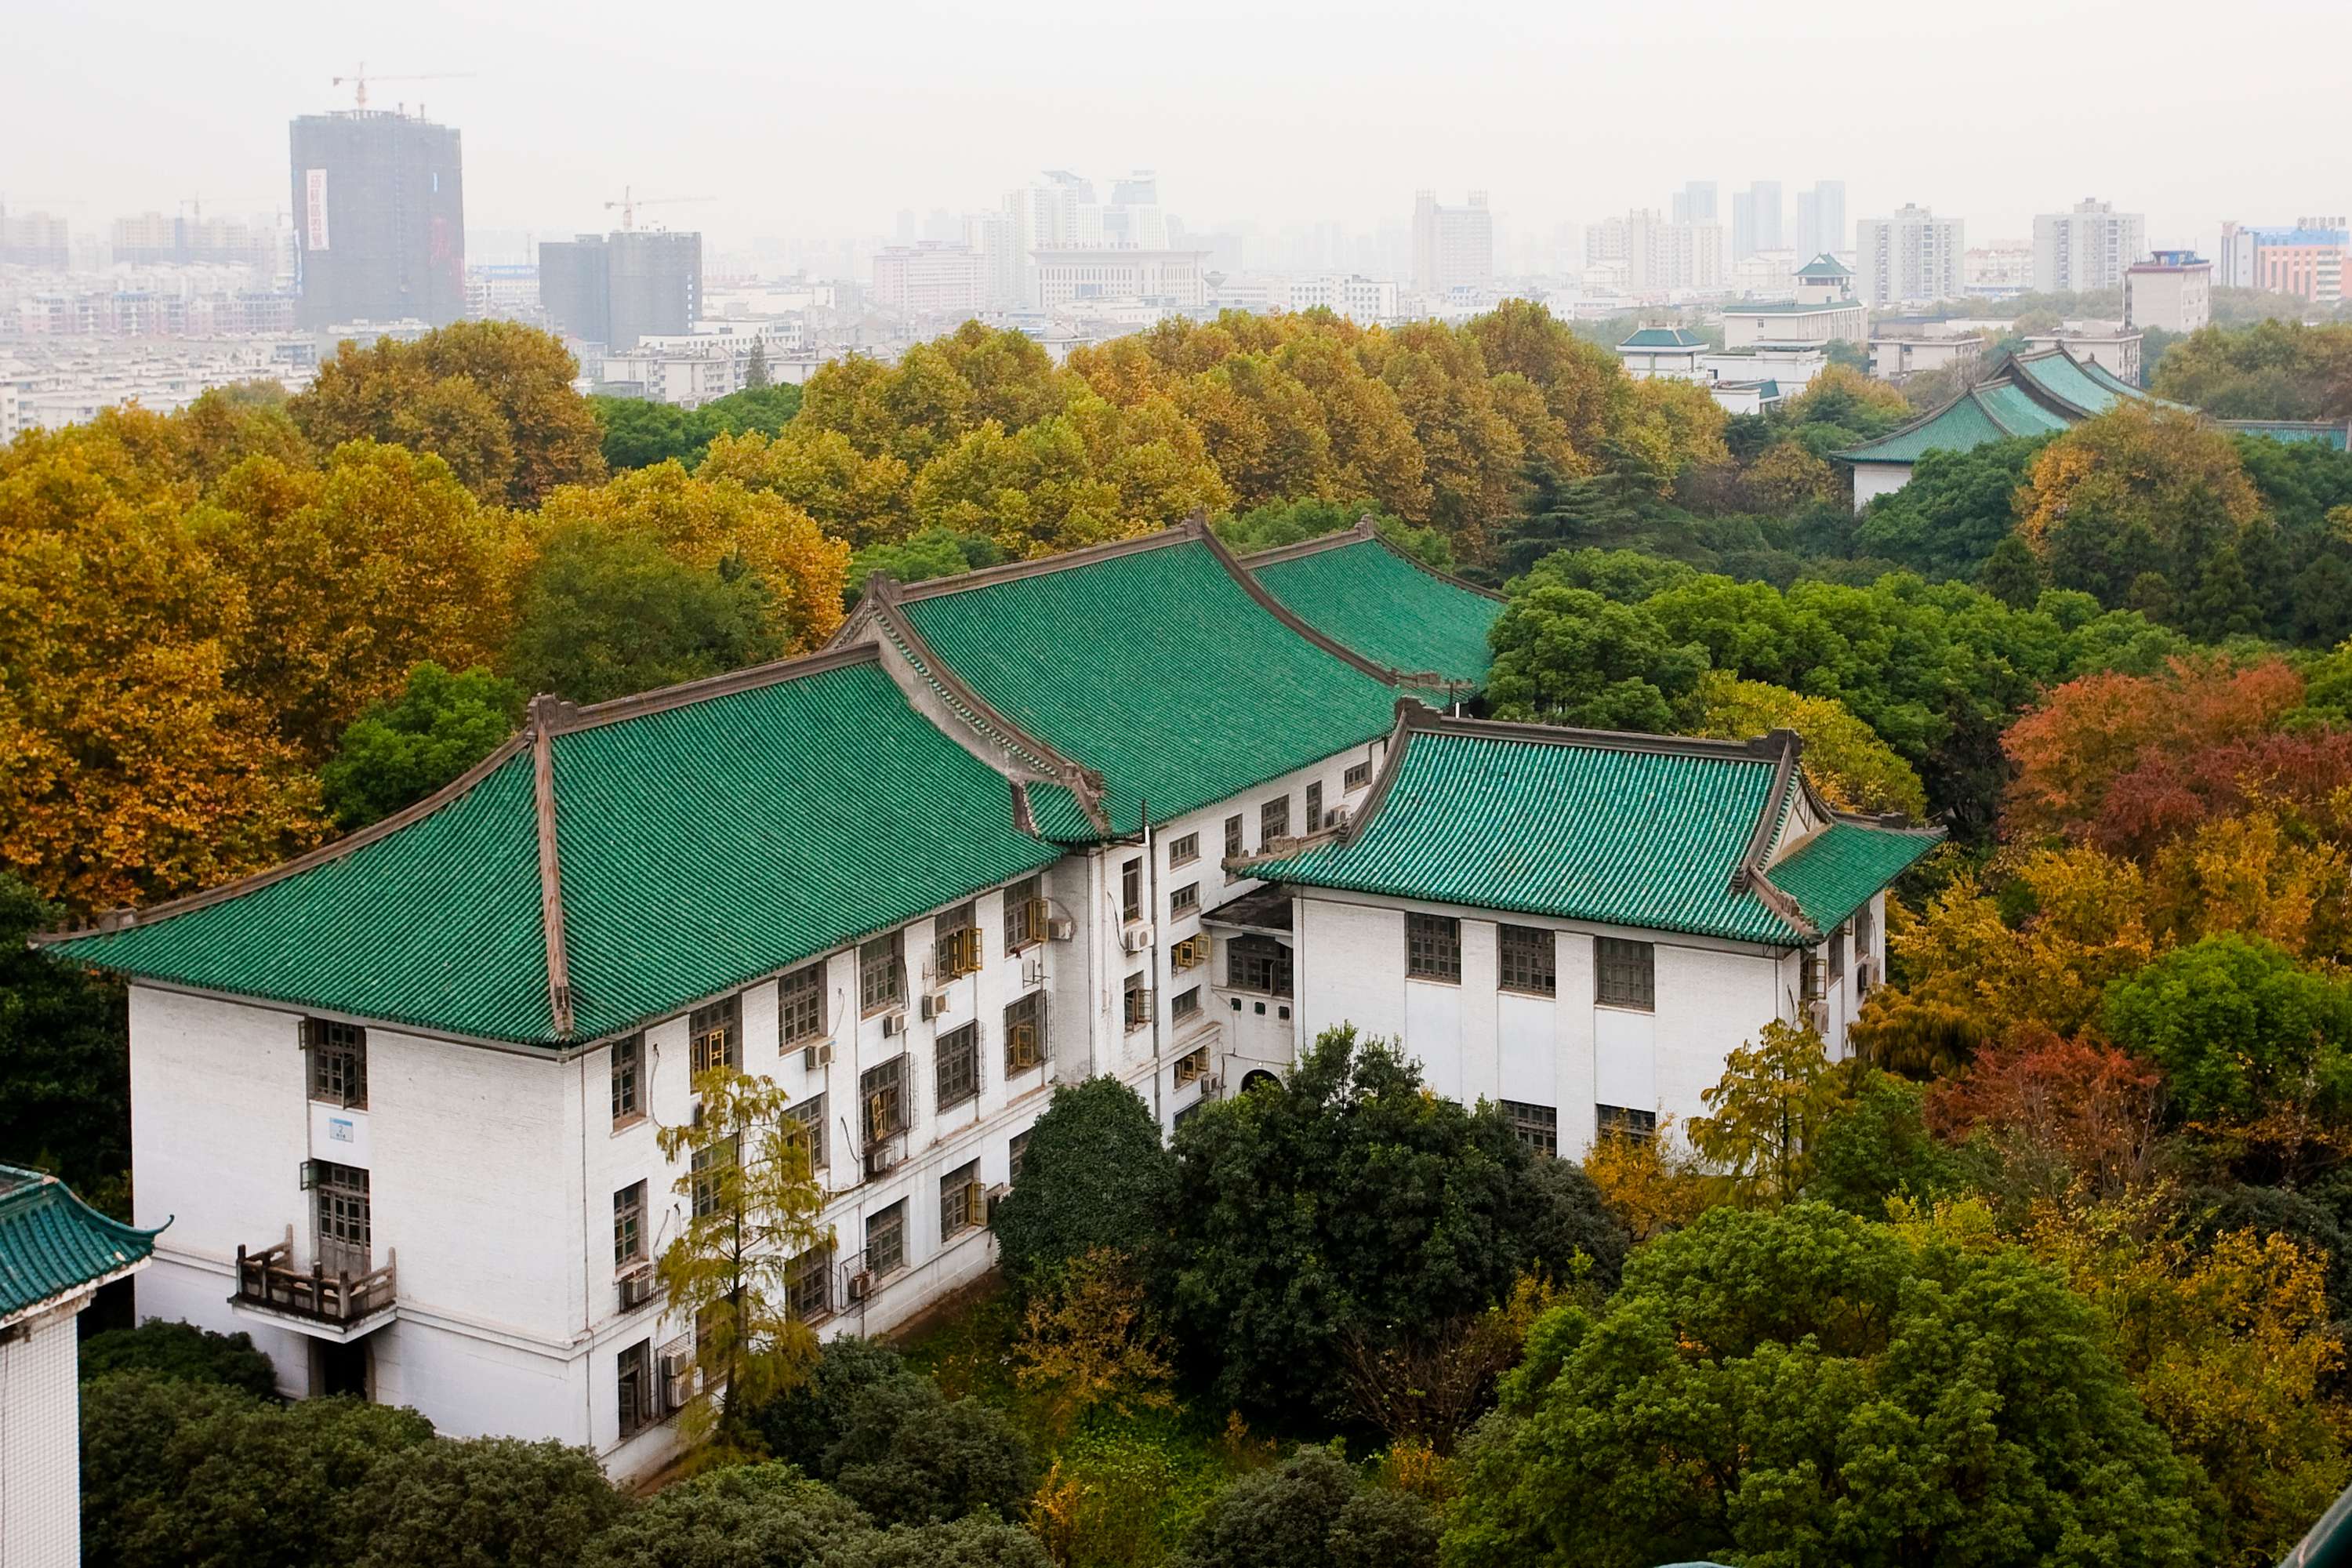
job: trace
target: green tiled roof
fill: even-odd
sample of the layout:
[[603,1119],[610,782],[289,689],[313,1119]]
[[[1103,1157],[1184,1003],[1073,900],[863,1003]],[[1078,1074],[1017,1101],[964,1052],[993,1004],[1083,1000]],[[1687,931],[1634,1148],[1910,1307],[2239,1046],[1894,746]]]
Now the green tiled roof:
[[1973,394],[1964,394],[1942,408],[1872,443],[1833,455],[1851,461],[1912,462],[1929,450],[1966,451],[1982,444],[2002,438],[2010,433],[1994,420]]
[[2283,442],[2313,442],[2342,450],[2347,448],[2348,432],[2345,422],[2224,420],[2218,422],[2231,433],[2265,437]]
[[1967,451],[1980,444],[2010,437],[2049,435],[2128,400],[2146,400],[2147,395],[2091,363],[2076,361],[2061,350],[2011,355],[1999,375],[1966,390],[1944,406],[1874,442],[1831,455],[1851,462],[1912,462],[1929,450]]
[[1704,348],[1706,340],[1683,328],[1644,328],[1636,331],[1621,344],[1620,348]]
[[1732,888],[1760,817],[1781,811],[1788,787],[1772,755],[1726,744],[1647,750],[1630,736],[1612,742],[1526,738],[1524,726],[1493,726],[1489,735],[1457,730],[1407,733],[1383,792],[1349,837],[1252,868],[1251,875],[1282,882],[1783,945],[1797,945],[1801,936],[1752,889]]
[[1253,575],[1287,608],[1317,629],[1367,658],[1405,674],[1433,673],[1475,689],[1483,686],[1492,658],[1487,634],[1504,607],[1500,601],[1423,569],[1374,539],[1360,539],[1251,567]]
[[1179,541],[1031,574],[982,580],[966,588],[921,584],[887,613],[904,616],[941,662],[1001,715],[1062,755],[1100,773],[1113,832],[1136,832],[1146,803],[1154,820],[1166,820],[1373,739],[1390,728],[1396,689],[1305,637],[1254,597],[1202,540]]
[[1879,890],[1933,847],[1938,837],[1925,832],[1895,830],[1836,822],[1811,837],[1766,868],[1771,884],[1795,900],[1808,921],[1819,931],[1828,931],[1842,924]]
[[[817,661],[594,709],[550,725],[554,825],[574,1039],[611,1035],[1051,863],[1057,847],[1014,826],[1011,784],[915,711],[867,649]],[[552,1044],[562,1038],[551,1000],[531,747],[513,742],[478,778],[382,833],[214,901],[57,944],[61,954],[140,977],[481,1038]],[[1028,793],[1039,818],[1084,820],[1065,789],[1036,784]]]
[[1723,307],[1724,315],[1785,315],[1820,313],[1841,310],[1859,310],[1864,309],[1863,301],[1855,300],[1837,300],[1825,301],[1807,301],[1783,300],[1735,302]]
[[[1780,827],[1802,790],[1792,747],[1770,737],[1745,744],[1546,729],[1539,726],[1415,718],[1399,727],[1392,755],[1360,818],[1339,837],[1249,864],[1249,874],[1269,881],[1791,947],[1815,938],[1774,908],[1748,858]],[[1876,889],[1937,840],[1938,835],[1839,821],[1782,863],[1795,868],[1801,892],[1772,868],[1761,879],[1794,900],[1817,931],[1832,927]]]
[[1794,274],[1801,279],[1832,279],[1853,277],[1853,271],[1828,253],[1819,253]]
[[2018,355],[2009,363],[2011,373],[2029,379],[2048,394],[2090,415],[2105,412],[2118,402],[2141,398],[2145,395],[2093,363],[2077,361],[2065,353]]
[[138,1229],[92,1210],[55,1176],[0,1164],[0,1322],[135,1265],[151,1255],[156,1231]]

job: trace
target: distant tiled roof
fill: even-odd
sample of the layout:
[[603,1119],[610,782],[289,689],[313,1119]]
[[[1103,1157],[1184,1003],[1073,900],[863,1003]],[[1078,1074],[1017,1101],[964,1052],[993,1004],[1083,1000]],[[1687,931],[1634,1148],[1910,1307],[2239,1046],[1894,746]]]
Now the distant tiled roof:
[[[1372,661],[1307,625],[1227,558],[1206,529],[1186,529],[1108,549],[941,579],[886,594],[869,615],[908,626],[949,677],[1023,732],[1099,777],[1111,833],[1137,832],[1146,806],[1156,822],[1205,805],[1377,737],[1387,730],[1399,686]],[[843,635],[858,636],[866,618],[854,616]]]
[[[1014,785],[910,707],[870,647],[857,647],[583,709],[535,703],[531,725],[458,783],[412,810],[261,878],[145,912],[129,925],[57,942],[61,955],[153,981],[488,1040],[551,1044],[615,1034],[1052,863],[1058,847],[1016,823]],[[1044,778],[1021,786],[1039,823],[1078,824],[1085,815],[1064,785]]]
[[1835,300],[1817,302],[1803,302],[1791,300],[1742,301],[1727,304],[1723,308],[1724,315],[1795,315],[1864,310],[1864,302],[1857,300]]
[[1969,388],[1919,419],[1862,447],[1831,454],[1849,462],[1910,463],[1930,450],[1966,451],[1984,443],[2012,437],[2036,437],[2054,433],[2126,401],[2157,401],[2094,363],[2076,360],[2062,347],[2011,356],[1997,374]]
[[1622,348],[1654,349],[1658,348],[1703,348],[1706,346],[1706,339],[1684,328],[1661,328],[1652,327],[1638,330],[1618,346]]
[[134,1267],[151,1256],[156,1230],[140,1230],[93,1210],[58,1179],[38,1172],[0,1165],[0,1325],[31,1310]]
[[1798,270],[1795,276],[1801,279],[1835,279],[1853,277],[1853,271],[1828,253],[1820,253]]
[[1802,850],[1788,858],[1806,892],[1784,889],[1761,858],[1801,789],[1793,737],[1784,733],[1748,743],[1600,733],[1539,726],[1448,720],[1406,711],[1363,814],[1336,837],[1247,863],[1250,876],[1287,883],[1791,947],[1806,945],[1852,910],[1837,907],[1873,867],[1884,872],[1871,892],[1927,850],[1939,834],[1840,821],[1819,837],[1838,836],[1834,853]]
[[2223,428],[2234,433],[2264,437],[2283,442],[2312,442],[2343,450],[2347,447],[2347,428],[2345,421],[2320,422],[2273,420],[2223,420],[2218,422]]
[[1360,530],[1244,558],[1242,564],[1292,612],[1318,630],[1378,663],[1406,674],[1429,673],[1473,690],[1483,686],[1492,658],[1487,635],[1504,607],[1500,597],[1426,568]]

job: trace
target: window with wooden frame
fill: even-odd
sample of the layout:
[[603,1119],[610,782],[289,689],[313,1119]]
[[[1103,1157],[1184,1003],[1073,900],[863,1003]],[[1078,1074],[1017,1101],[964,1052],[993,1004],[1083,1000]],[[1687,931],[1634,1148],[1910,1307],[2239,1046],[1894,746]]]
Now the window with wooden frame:
[[1171,919],[1179,919],[1196,914],[1200,908],[1200,888],[1198,882],[1180,886],[1171,892],[1170,900]]
[[1619,1137],[1636,1142],[1648,1142],[1655,1139],[1658,1116],[1654,1110],[1639,1110],[1596,1103],[1596,1123],[1599,1135],[1604,1138]]
[[1120,869],[1120,905],[1122,921],[1131,923],[1139,921],[1143,918],[1142,899],[1142,859],[1139,857],[1130,858],[1123,863]]
[[790,1319],[810,1324],[831,1315],[831,1284],[835,1248],[830,1243],[807,1249],[791,1258],[786,1268],[786,1310]]
[[1235,814],[1225,818],[1223,830],[1224,845],[1224,854],[1227,858],[1238,858],[1244,853],[1244,820],[1241,815]]
[[646,1183],[640,1181],[617,1191],[614,1196],[614,1249],[615,1268],[625,1268],[645,1261],[646,1257]]
[[1305,823],[1303,832],[1314,833],[1322,827],[1324,787],[1320,780],[1307,784],[1305,795]]
[[727,1175],[740,1159],[740,1133],[694,1151],[690,1159],[690,1193],[693,1215],[699,1219],[718,1213],[725,1196],[724,1187]]
[[860,1081],[863,1123],[868,1143],[878,1142],[905,1131],[909,1124],[909,1109],[906,1093],[908,1058],[903,1054],[862,1073]]
[[1874,936],[1872,904],[1866,901],[1855,910],[1852,920],[1853,952],[1857,963],[1864,962],[1871,956]]
[[1290,798],[1286,794],[1264,802],[1261,806],[1260,835],[1261,848],[1277,839],[1290,835]]
[[1253,932],[1228,938],[1225,944],[1228,960],[1227,988],[1278,996],[1289,996],[1292,993],[1292,951],[1274,938]]
[[1171,869],[1189,865],[1198,860],[1200,854],[1200,834],[1196,831],[1173,838],[1170,843],[1169,864]]
[[1019,1182],[1025,1161],[1025,1153],[1030,1139],[1030,1131],[1026,1130],[1012,1135],[1008,1142],[1008,1184]]
[[1550,996],[1557,995],[1556,939],[1552,931],[1505,923],[1498,926],[1497,962],[1499,988],[1506,990]]
[[824,1004],[824,965],[820,962],[786,973],[779,983],[779,1023],[780,1050],[805,1046],[822,1038],[825,1030]]
[[825,1170],[828,1164],[828,1148],[825,1094],[818,1093],[789,1104],[785,1110],[786,1119],[794,1125],[785,1129],[788,1138],[806,1150],[811,1173]]
[[1173,1064],[1173,1085],[1180,1089],[1199,1080],[1207,1075],[1209,1065],[1209,1054],[1205,1045],[1178,1058]]
[[616,1391],[620,1435],[625,1438],[660,1420],[660,1407],[654,1386],[651,1341],[646,1340],[621,1349],[616,1359]]
[[1210,963],[1213,949],[1213,938],[1208,931],[1202,931],[1171,944],[1171,968],[1181,972]]
[[1004,1067],[1008,1076],[1039,1068],[1046,1059],[1046,1016],[1044,992],[1034,992],[1013,1002],[1004,1008]]
[[1557,1156],[1559,1151],[1557,1107],[1507,1100],[1498,1101],[1498,1106],[1516,1141],[1535,1153],[1549,1157]]
[[906,1265],[905,1202],[902,1200],[867,1216],[866,1229],[865,1267],[869,1273],[877,1277],[897,1271]]
[[1459,984],[1461,977],[1460,922],[1457,918],[1409,910],[1405,917],[1408,977]]
[[318,1244],[316,1258],[327,1273],[362,1275],[370,1271],[372,1239],[371,1179],[369,1170],[324,1161],[313,1163]]
[[1202,988],[1196,985],[1176,994],[1171,1000],[1171,1018],[1179,1024],[1199,1016],[1202,1009]]
[[985,1204],[979,1177],[979,1165],[975,1160],[942,1175],[940,1184],[940,1237],[943,1242],[982,1224],[985,1217]]
[[936,1110],[942,1111],[977,1097],[979,1092],[978,1062],[979,1032],[976,1022],[967,1024],[939,1037],[935,1044]]
[[1368,760],[1349,764],[1343,774],[1343,787],[1349,791],[1367,786],[1370,782],[1372,772],[1372,763]]
[[1833,984],[1843,979],[1846,964],[1846,950],[1845,931],[1842,929],[1831,932],[1823,944],[1829,982]]
[[1126,1030],[1131,1032],[1146,1027],[1152,1022],[1151,992],[1146,984],[1144,973],[1139,972],[1127,975],[1123,984],[1123,1018]]
[[1600,1005],[1648,1011],[1654,1010],[1654,946],[1649,942],[1607,937],[1596,937],[1596,1000]]
[[368,1107],[366,1030],[359,1026],[315,1018],[303,1020],[301,1034],[306,1054],[310,1100],[362,1110]]
[[611,1048],[611,1100],[613,1125],[617,1129],[642,1121],[646,1113],[643,1079],[644,1037],[640,1033],[615,1041]]
[[1007,886],[1004,896],[1005,952],[1013,952],[1046,938],[1050,911],[1042,892],[1042,878],[1031,877]]
[[968,902],[942,912],[935,923],[934,963],[937,978],[942,983],[980,970],[982,947],[975,904]]
[[693,1010],[689,1016],[690,1071],[694,1079],[719,1068],[734,1072],[740,1069],[740,996],[732,996]]
[[858,956],[861,1011],[867,1016],[903,1006],[906,994],[902,931],[895,931],[860,944]]

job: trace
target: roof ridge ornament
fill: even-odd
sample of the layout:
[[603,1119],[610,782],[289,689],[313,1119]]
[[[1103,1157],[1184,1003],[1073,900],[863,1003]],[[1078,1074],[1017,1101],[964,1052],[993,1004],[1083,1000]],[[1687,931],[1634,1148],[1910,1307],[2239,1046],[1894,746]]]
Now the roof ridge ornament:
[[534,697],[529,712],[533,767],[533,794],[546,970],[551,1016],[556,1036],[567,1039],[574,1034],[572,988],[570,984],[557,827],[552,740],[567,712],[576,715],[576,708],[550,693]]

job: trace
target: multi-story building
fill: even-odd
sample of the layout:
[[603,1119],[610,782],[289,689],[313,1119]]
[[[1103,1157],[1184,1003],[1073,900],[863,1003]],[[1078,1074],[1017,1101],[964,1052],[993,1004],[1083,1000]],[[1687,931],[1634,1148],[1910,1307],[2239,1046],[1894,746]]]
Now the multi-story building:
[[1291,279],[1287,285],[1287,309],[1295,312],[1322,308],[1362,326],[1396,321],[1399,313],[1399,291],[1395,281],[1369,279],[1360,274],[1328,274]]
[[1810,190],[1798,192],[1795,200],[1796,210],[1792,249],[1800,256],[1833,255],[1847,248],[1847,228],[1844,182],[1822,179]]
[[2145,254],[2145,215],[2116,212],[2111,203],[2085,198],[2066,213],[2037,215],[2033,227],[2034,289],[2043,292],[2082,292],[2121,288],[2125,270]]
[[703,322],[703,329],[691,333],[643,335],[630,350],[598,354],[599,384],[607,392],[692,407],[751,388],[757,365],[772,383],[803,383],[819,362],[806,357],[804,328],[797,321]]
[[1470,191],[1465,206],[1440,206],[1430,190],[1417,193],[1413,219],[1413,287],[1419,293],[1442,298],[1461,289],[1480,289],[1491,285],[1494,276],[1494,239],[1492,220],[1485,190]]
[[115,264],[229,265],[266,268],[276,265],[278,243],[277,232],[259,224],[231,218],[204,218],[199,216],[170,216],[152,211],[115,220],[110,227],[110,252]]
[[1034,252],[1039,307],[1049,311],[1085,301],[1132,300],[1181,310],[1197,310],[1206,306],[1204,263],[1208,252],[1194,250],[1146,250],[1108,246],[1042,247]]
[[1962,260],[1962,289],[1966,295],[1990,298],[2000,298],[2026,292],[2033,283],[2034,247],[2028,240],[2005,240],[1965,250]]
[[2301,217],[2293,229],[2255,229],[2252,237],[2252,287],[2268,291],[2295,295],[2320,305],[2332,306],[2342,300],[2342,274],[2348,238],[2345,218],[2336,217]]
[[613,353],[625,353],[647,337],[690,333],[702,313],[703,249],[700,233],[624,229],[603,236],[583,234],[568,242],[541,242],[538,272],[540,300],[557,331],[583,342],[601,344]]
[[1859,227],[1857,265],[1864,301],[1876,307],[1909,300],[1933,300],[1958,297],[1961,290],[1961,258],[1966,249],[1962,220],[1936,218],[1931,211],[1908,204],[1888,217],[1863,219]]
[[1626,261],[1628,244],[1626,221],[1621,218],[1611,217],[1587,227],[1584,237],[1584,258],[1588,266],[1601,263]]
[[1027,259],[1018,247],[1014,222],[1010,213],[996,211],[971,214],[965,218],[964,242],[979,258],[982,277],[981,289],[983,310],[993,312],[1018,310],[1024,303],[1023,286]]
[[1652,208],[1630,211],[1625,220],[1626,289],[1639,296],[1716,291],[1723,288],[1723,234],[1717,224],[1670,221]]
[[1776,181],[1760,181],[1733,196],[1732,248],[1735,261],[1761,251],[1778,250],[1786,247],[1784,226],[1785,209],[1781,184]]
[[472,264],[467,268],[467,314],[473,320],[502,320],[540,325],[548,320],[540,301],[540,268],[530,263]]
[[984,258],[970,245],[924,241],[909,246],[890,246],[874,258],[874,300],[877,305],[902,315],[970,318],[987,309],[988,288]]
[[71,247],[68,226],[64,218],[39,212],[9,214],[0,206],[0,264],[59,270],[68,267]]
[[155,1233],[122,1225],[89,1208],[53,1175],[0,1164],[0,1390],[7,1419],[0,1422],[0,1563],[12,1568],[66,1568],[81,1563],[76,1321],[101,1286],[131,1276],[148,1261]]
[[1672,222],[1712,225],[1718,222],[1717,186],[1716,181],[1688,181],[1683,191],[1674,195],[1671,201]]
[[2158,250],[2148,260],[2137,262],[2126,269],[2124,279],[2124,328],[2134,332],[2155,329],[2174,332],[2191,332],[2210,323],[2212,264],[2186,250]]
[[1867,336],[1868,309],[1853,295],[1853,271],[1826,252],[1812,258],[1792,275],[1793,299],[1772,300],[1741,300],[1724,307],[1722,318],[1727,350],[1746,351],[1766,348],[1790,351],[1824,351],[1831,342],[1862,342]]
[[466,308],[461,143],[458,131],[400,112],[353,110],[299,117],[290,123],[292,202],[301,325],[317,328],[339,321],[419,319],[436,328],[463,319]]
[[[275,871],[61,940],[60,952],[129,978],[135,1196],[141,1217],[177,1215],[140,1285],[140,1313],[253,1331],[289,1394],[347,1390],[417,1406],[447,1434],[507,1433],[590,1445],[615,1476],[644,1477],[672,1459],[696,1328],[665,1302],[649,1267],[698,1199],[692,1163],[664,1156],[655,1133],[693,1120],[698,1074],[723,1065],[782,1088],[823,1187],[826,1243],[793,1258],[790,1310],[826,1332],[886,1331],[989,1268],[988,1204],[1019,1176],[1024,1136],[1056,1083],[1116,1077],[1171,1128],[1210,1099],[1288,1074],[1311,1030],[1361,1011],[1456,1093],[1504,1092],[1570,1156],[1594,1127],[1676,1113],[1767,1021],[1803,1018],[1841,1038],[1837,973],[1875,966],[1881,888],[1928,839],[1823,812],[1802,789],[1792,736],[1740,747],[1438,721],[1485,680],[1497,597],[1417,566],[1362,528],[1235,562],[1199,521],[1166,532],[905,587],[877,579],[824,653],[580,710],[541,697],[522,731],[435,797]],[[1412,883],[1356,884],[1389,834],[1412,839],[1442,816],[1456,833]],[[1453,750],[1493,745],[1477,800],[1420,803]],[[1245,711],[1204,715],[1197,674],[1206,651],[1251,678]],[[1527,756],[1548,771],[1527,789],[1497,787]]]

